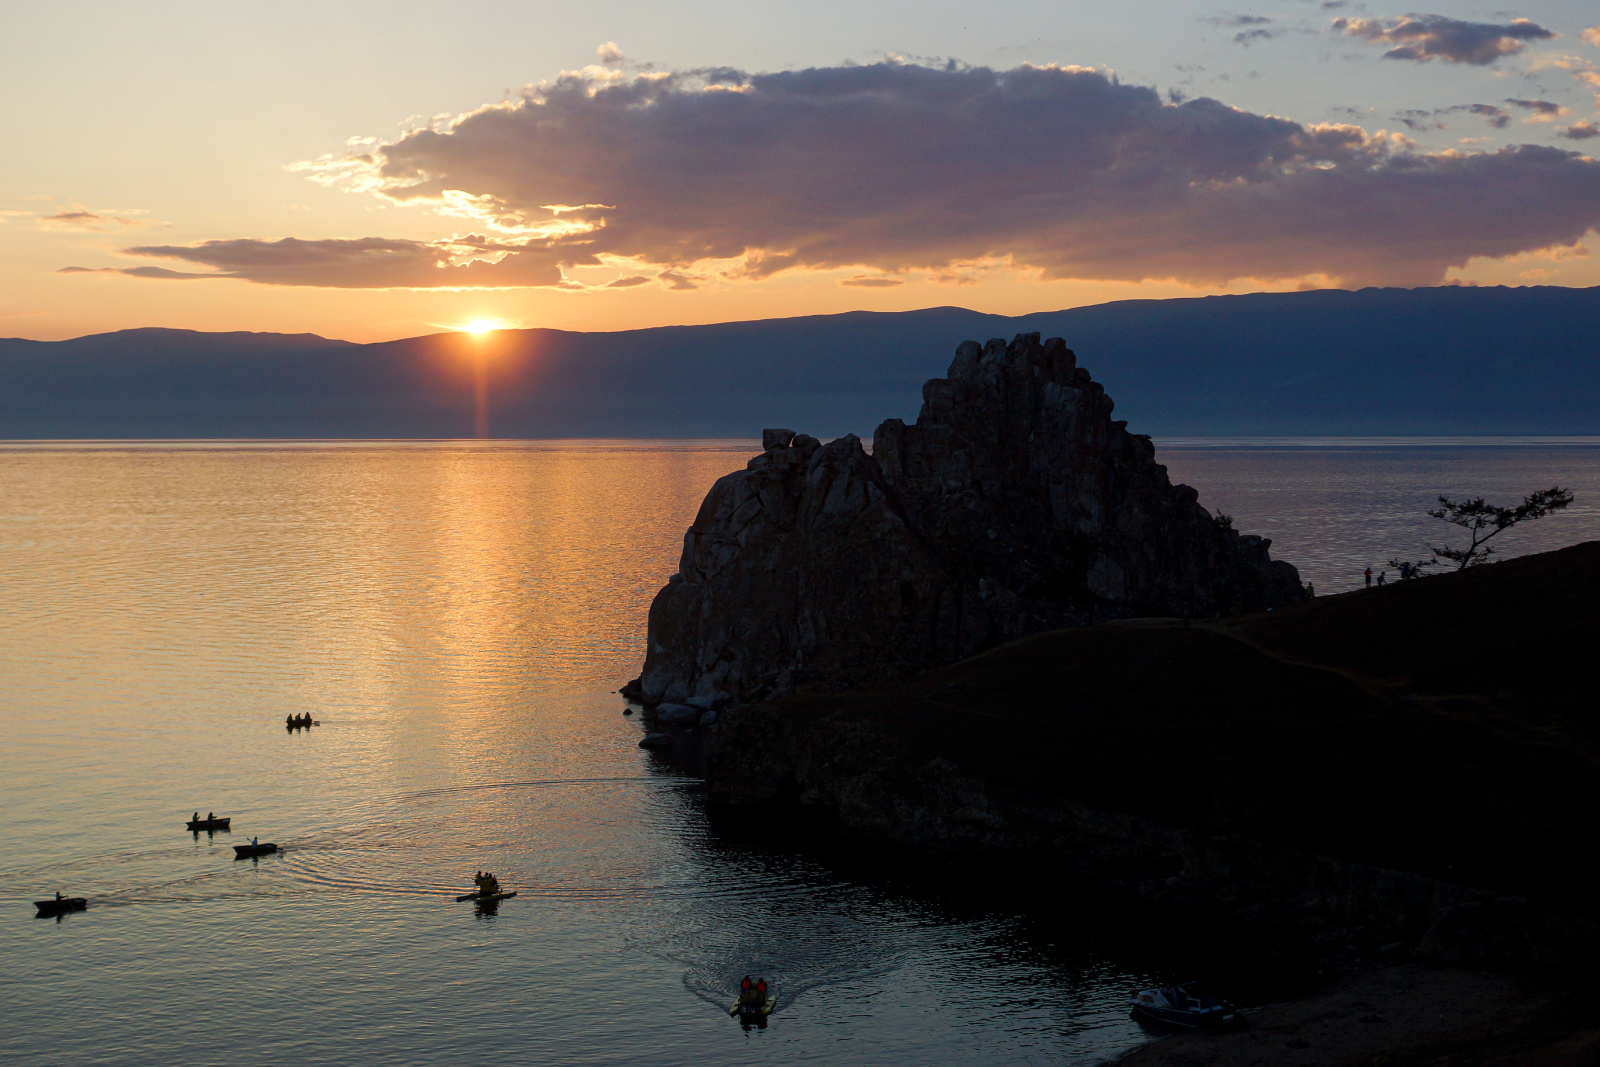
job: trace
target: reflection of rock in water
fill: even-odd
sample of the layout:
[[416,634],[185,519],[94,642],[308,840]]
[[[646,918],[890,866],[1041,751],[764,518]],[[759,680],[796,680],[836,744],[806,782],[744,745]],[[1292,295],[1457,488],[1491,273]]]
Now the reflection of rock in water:
[[809,992],[822,986],[869,982],[896,969],[916,942],[914,931],[884,913],[883,903],[871,888],[837,878],[815,863],[789,852],[770,852],[757,848],[727,847],[702,839],[692,878],[695,891],[656,899],[655,906],[636,914],[627,940],[639,951],[670,961],[682,969],[683,987],[696,997],[725,1011],[737,1000],[741,977],[765,978],[777,1001],[776,1014],[784,1013]]

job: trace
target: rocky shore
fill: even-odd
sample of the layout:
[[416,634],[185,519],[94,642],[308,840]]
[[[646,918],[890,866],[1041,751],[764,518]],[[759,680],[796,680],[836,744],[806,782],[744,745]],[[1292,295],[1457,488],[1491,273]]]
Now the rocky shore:
[[1305,597],[1294,567],[1270,558],[1268,540],[1236,531],[1200,506],[1195,488],[1171,483],[1149,440],[1111,417],[1114,404],[1062,341],[1025,333],[1012,341],[966,342],[958,348],[947,378],[927,382],[921,414],[911,427],[891,418],[877,429],[870,456],[853,434],[826,444],[789,430],[767,430],[762,454],[714,485],[687,534],[679,569],[651,605],[644,672],[623,691],[646,706],[744,704],[776,693],[870,686],[959,659],[1031,633],[1149,614],[1212,617],[1297,602]]
[[[962,344],[947,378],[928,382],[918,422],[880,425],[870,455],[853,436],[826,444],[786,430],[769,430],[762,455],[716,483],[687,534],[680,569],[652,604],[645,670],[623,691],[663,728],[646,745],[675,745],[673,730],[694,730],[709,802],[721,811],[758,813],[761,825],[823,824],[844,840],[1018,872],[1031,884],[1072,886],[1352,978],[1413,967],[1544,975],[1554,993],[1517,993],[1539,1019],[1600,946],[1593,892],[1600,879],[1600,722],[1585,665],[1600,642],[1600,542],[1337,597],[1308,599],[1293,568],[1200,506],[1195,489],[1170,483],[1149,442],[1110,418],[1112,404],[1061,342],[1024,334],[1011,343]],[[1286,1037],[1279,1048],[1259,1036],[1148,1056],[1147,1063],[1427,1062],[1443,1046],[1408,1024],[1380,1041]],[[1486,1008],[1478,1022],[1510,1041],[1566,1040],[1565,1019],[1526,1033]],[[1393,1015],[1431,1011],[1422,992]],[[1490,1001],[1495,980],[1461,980]],[[1325,1046],[1330,1057],[1295,1058],[1288,1050]]]
[[1253,1012],[1246,1027],[1232,1032],[1179,1034],[1142,1046],[1110,1062],[1119,1067],[1397,1067],[1448,1064],[1452,1067],[1591,1067],[1600,1061],[1600,1014],[1590,990],[1569,991],[1536,981],[1483,972],[1398,966],[1352,976],[1319,995]]
[[1389,961],[1508,967],[1561,965],[1593,949],[1596,935],[1591,889],[1600,875],[1600,731],[1580,664],[1600,633],[1591,605],[1600,593],[1600,542],[1469,571],[1220,621],[1132,620],[1037,635],[887,687],[846,693],[791,695],[727,710],[712,733],[705,778],[712,802],[823,812],[845,836],[935,853],[1027,855],[1043,876],[1096,886],[1166,907],[1186,907],[1344,969]]

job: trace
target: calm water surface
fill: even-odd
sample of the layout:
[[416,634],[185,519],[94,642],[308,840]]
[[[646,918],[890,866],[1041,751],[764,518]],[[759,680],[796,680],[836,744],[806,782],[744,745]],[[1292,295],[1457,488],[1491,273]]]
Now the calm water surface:
[[[481,444],[0,446],[0,1061],[10,1064],[421,1064],[457,1057],[523,1063],[1090,1064],[1145,1037],[1122,1011],[1127,991],[1175,964],[1118,948],[1121,933],[1090,913],[1052,925],[916,881],[858,872],[803,849],[732,839],[708,827],[691,779],[635,748],[640,729],[612,691],[638,670],[647,602],[675,566],[682,533],[710,482],[748,458],[748,444]],[[1282,442],[1178,442],[1160,452],[1172,472],[1331,590],[1368,562],[1404,550],[1427,526],[1415,516],[1437,491],[1513,497],[1556,480],[1579,491],[1579,509],[1537,525],[1506,547],[1533,550],[1596,536],[1600,449],[1579,444],[1334,448]],[[766,1030],[744,1030],[723,1012],[746,970],[766,975],[781,1004]],[[450,900],[481,867],[522,892],[489,917]],[[92,909],[57,922],[34,919],[29,902],[57,889],[90,897]],[[234,816],[235,834],[189,836],[180,826],[195,808]],[[259,861],[234,861],[230,844],[258,834],[288,851]],[[309,711],[324,724],[309,733],[286,733],[284,716]]]

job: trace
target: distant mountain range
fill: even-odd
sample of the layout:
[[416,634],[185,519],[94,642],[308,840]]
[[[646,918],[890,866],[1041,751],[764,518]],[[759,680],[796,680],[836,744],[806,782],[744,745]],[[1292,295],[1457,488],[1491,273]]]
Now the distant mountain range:
[[428,438],[473,436],[475,361],[484,360],[492,436],[507,438],[598,437],[755,437],[764,426],[782,425],[825,438],[851,431],[867,437],[885,417],[916,418],[923,381],[943,375],[959,342],[1033,331],[1063,338],[1110,393],[1131,430],[1157,435],[1600,434],[1600,289],[1443,287],[1310,292],[1119,302],[1011,318],[946,307],[899,313],[868,312],[602,333],[534,329],[481,335],[443,334],[365,345],[300,335],[138,329],[56,342],[0,339],[0,438]]

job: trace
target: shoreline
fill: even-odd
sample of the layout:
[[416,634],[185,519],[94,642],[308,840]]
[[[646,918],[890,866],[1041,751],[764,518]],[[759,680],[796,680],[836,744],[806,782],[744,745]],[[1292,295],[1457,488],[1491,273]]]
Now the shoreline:
[[1447,1063],[1457,1067],[1589,1067],[1600,1060],[1600,1006],[1593,991],[1554,987],[1526,978],[1465,970],[1434,970],[1406,964],[1351,976],[1326,991],[1252,1012],[1246,1026],[1227,1032],[1182,1032],[1138,1046],[1104,1062],[1103,1067],[1360,1067]]

